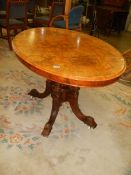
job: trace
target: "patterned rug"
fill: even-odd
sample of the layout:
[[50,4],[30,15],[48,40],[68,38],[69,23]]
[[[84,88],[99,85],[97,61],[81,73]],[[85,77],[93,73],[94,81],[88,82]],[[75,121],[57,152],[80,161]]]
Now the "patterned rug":
[[84,175],[88,174],[93,175],[130,175],[131,173],[131,122],[131,91],[130,87],[118,82],[108,86],[100,88],[80,88],[79,105],[83,113],[93,116],[98,124],[97,129],[88,129],[88,127],[77,119],[72,112],[68,103],[63,104],[60,110],[52,131],[48,138],[41,136],[41,132],[50,115],[51,109],[51,104],[52,100],[50,96],[44,99],[32,98],[27,94],[32,88],[36,88],[41,92],[45,87],[45,79],[28,70],[25,66],[20,63],[14,53],[8,50],[8,45],[6,41],[0,39],[0,120],[0,175],[62,175],[62,174],[67,175]]
[[131,86],[131,49],[130,49],[125,52],[123,54],[124,57],[126,62],[126,70],[122,76],[121,75],[120,82],[122,83],[126,85],[127,85]]

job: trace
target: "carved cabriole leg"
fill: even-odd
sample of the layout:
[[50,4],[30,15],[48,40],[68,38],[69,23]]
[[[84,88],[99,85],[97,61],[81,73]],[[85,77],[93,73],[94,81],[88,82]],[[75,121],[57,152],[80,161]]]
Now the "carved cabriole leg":
[[43,130],[41,134],[42,134],[42,135],[47,137],[49,135],[51,131],[56,118],[59,111],[59,109],[61,105],[63,100],[62,97],[62,92],[61,94],[62,90],[61,92],[62,88],[61,87],[62,85],[57,83],[53,83],[55,84],[52,84],[52,88],[51,95],[53,100],[52,103],[52,108],[50,117],[48,121],[45,125]]
[[46,88],[44,92],[42,93],[38,92],[36,89],[32,89],[28,94],[34,97],[43,98],[44,98],[51,94],[52,81],[48,80],[46,80]]
[[88,116],[85,116],[81,111],[78,104],[78,100],[79,90],[80,88],[67,85],[65,85],[48,80],[46,82],[46,88],[44,92],[43,93],[39,93],[36,89],[31,90],[29,93],[29,95],[34,96],[32,97],[44,98],[51,94],[52,98],[52,108],[50,117],[48,121],[45,125],[43,130],[41,134],[47,137],[50,133],[51,131],[56,118],[59,111],[59,109],[62,103],[68,101],[70,105],[74,114],[75,114],[78,119],[82,121],[89,126],[93,128],[95,128],[97,125],[95,121],[92,117]]
[[83,121],[83,122],[92,128],[95,128],[97,125],[95,121],[92,117],[88,116],[85,116],[81,111],[79,107],[78,102],[79,88],[72,87],[70,88],[71,90],[68,96],[68,100],[72,109],[73,112],[79,120]]

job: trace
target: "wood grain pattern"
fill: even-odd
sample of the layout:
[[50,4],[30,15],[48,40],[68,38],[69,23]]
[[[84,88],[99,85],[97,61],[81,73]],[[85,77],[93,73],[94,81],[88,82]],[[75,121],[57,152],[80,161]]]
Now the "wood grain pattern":
[[34,29],[29,29],[22,32],[17,35],[13,40],[13,48],[15,52],[18,56],[21,61],[29,68],[38,74],[43,76],[50,80],[68,85],[77,86],[82,87],[80,86],[88,87],[86,86],[92,87],[103,86],[112,83],[117,80],[120,76],[125,70],[126,66],[125,67],[125,62],[123,56],[117,50],[107,43],[101,40],[89,35],[74,31],[64,29],[50,28],[32,28]]

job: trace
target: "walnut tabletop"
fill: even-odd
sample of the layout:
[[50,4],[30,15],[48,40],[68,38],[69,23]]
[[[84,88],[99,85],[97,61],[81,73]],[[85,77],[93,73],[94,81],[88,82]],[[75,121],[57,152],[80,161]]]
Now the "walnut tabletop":
[[125,70],[126,67],[124,59],[120,52],[113,47],[109,44],[95,37],[80,32],[63,29],[53,28],[46,28],[40,27],[42,28],[35,28],[26,30],[20,33],[14,38],[12,43],[13,45],[13,49],[21,61],[29,68],[38,74],[41,75],[50,80],[67,85],[82,87],[94,87],[107,85],[117,80]]
[[32,28],[24,31],[18,34],[13,40],[13,48],[20,60],[24,64],[33,71],[43,76],[47,79],[46,82],[46,86],[44,92],[40,92],[36,89],[32,89],[28,94],[33,97],[44,98],[51,95],[52,99],[52,107],[50,117],[45,125],[41,135],[48,137],[50,133],[60,108],[63,102],[69,102],[71,108],[76,117],[87,125],[91,128],[96,128],[97,124],[92,116],[88,116],[83,114],[79,107],[78,100],[80,87],[85,86],[94,87],[107,85],[116,81],[125,70],[125,64],[124,59],[120,53],[114,48],[110,45],[103,41],[92,36],[78,32],[64,29],[52,28]]

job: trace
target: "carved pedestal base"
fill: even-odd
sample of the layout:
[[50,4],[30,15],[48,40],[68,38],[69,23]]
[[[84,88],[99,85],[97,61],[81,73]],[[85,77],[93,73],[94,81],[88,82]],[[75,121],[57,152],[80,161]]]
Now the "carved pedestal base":
[[95,128],[97,125],[93,118],[89,116],[85,116],[81,111],[79,108],[78,101],[79,90],[80,88],[67,85],[65,85],[48,80],[46,82],[46,88],[44,92],[43,93],[39,93],[36,89],[32,89],[29,93],[29,95],[34,96],[32,97],[44,98],[51,94],[52,98],[52,108],[50,117],[47,123],[46,123],[42,132],[42,135],[47,137],[50,133],[51,131],[56,118],[59,111],[59,109],[62,103],[68,101],[74,114],[75,114],[78,119],[82,121],[86,124],[92,128]]

